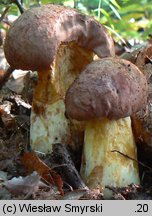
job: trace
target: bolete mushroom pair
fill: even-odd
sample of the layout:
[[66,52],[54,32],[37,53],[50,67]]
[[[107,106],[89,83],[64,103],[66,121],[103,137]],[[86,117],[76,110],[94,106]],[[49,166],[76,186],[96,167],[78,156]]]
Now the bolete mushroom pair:
[[31,145],[33,149],[46,153],[51,152],[52,144],[59,143],[72,144],[75,132],[79,126],[76,122],[72,128],[65,116],[65,111],[64,98],[67,90],[76,77],[86,65],[93,60],[94,53],[100,57],[114,56],[114,48],[112,39],[103,26],[94,19],[82,14],[76,10],[61,6],[51,4],[28,10],[21,15],[12,25],[7,35],[4,48],[6,57],[11,67],[17,69],[37,71],[39,77],[38,84],[35,90],[33,101],[31,119],[31,126],[30,133]]
[[[111,183],[114,186],[125,186],[131,183],[139,183],[138,168],[137,164],[133,161],[127,159],[118,154],[110,151],[116,150],[120,151],[136,159],[136,149],[131,128],[130,118],[125,118],[145,105],[147,88],[146,81],[143,74],[134,66],[129,62],[112,58],[104,58],[110,56],[114,56],[114,50],[113,41],[103,26],[92,18],[88,17],[73,9],[55,5],[46,5],[39,8],[34,8],[23,13],[14,23],[11,27],[7,35],[4,48],[6,57],[11,67],[17,69],[38,71],[39,80],[35,91],[32,108],[30,136],[32,149],[47,153],[51,152],[52,144],[59,142],[69,144],[73,142],[73,133],[69,121],[65,116],[65,107],[64,102],[66,91],[66,114],[71,119],[76,119],[81,124],[73,122],[74,126],[83,130],[85,124],[85,131],[83,157],[81,169],[81,173],[85,181],[90,186],[95,188],[98,184],[101,188]],[[93,62],[93,54],[105,59]],[[77,80],[76,78],[81,73]]]
[[[134,113],[146,106],[147,100],[147,84],[145,76],[143,74],[135,65],[128,61],[115,58],[104,58],[104,59],[92,62],[85,68],[71,86],[67,92],[65,100],[66,108],[66,113],[69,118],[78,120],[79,121],[85,121],[85,130],[83,156],[81,167],[81,175],[89,187],[94,188],[98,186],[101,188],[107,185],[117,186],[121,187],[126,186],[132,183],[136,184],[140,183],[138,171],[138,164],[133,160],[129,159],[122,154],[129,156],[130,158],[137,159],[136,147],[132,131],[130,116]],[[106,196],[109,193],[105,192]]]

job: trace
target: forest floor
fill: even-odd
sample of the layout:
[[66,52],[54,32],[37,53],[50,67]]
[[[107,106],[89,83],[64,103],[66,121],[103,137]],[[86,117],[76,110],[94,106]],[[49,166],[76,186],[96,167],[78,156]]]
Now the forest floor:
[[[51,162],[51,155],[47,155],[39,153],[32,152],[29,144],[30,124],[30,117],[33,93],[33,89],[36,83],[37,79],[36,73],[27,72],[21,75],[18,70],[15,75],[10,76],[9,80],[3,87],[0,92],[0,199],[6,200],[7,199],[45,199],[49,200],[68,199],[70,200],[75,199],[104,199],[102,192],[98,189],[90,190],[83,185],[83,186],[77,189],[72,187],[68,181],[68,174],[64,175],[64,169],[62,172],[58,172],[59,169],[54,169],[53,162]],[[115,188],[107,185],[112,194],[110,199],[119,200],[121,199],[126,200],[152,200],[152,165],[144,159],[142,162],[145,166],[139,164],[141,183],[141,185],[133,185],[123,188]],[[140,149],[138,149],[138,153],[140,156]],[[67,154],[71,155],[71,151]],[[67,164],[71,167],[70,163]],[[82,183],[80,179],[80,184]]]

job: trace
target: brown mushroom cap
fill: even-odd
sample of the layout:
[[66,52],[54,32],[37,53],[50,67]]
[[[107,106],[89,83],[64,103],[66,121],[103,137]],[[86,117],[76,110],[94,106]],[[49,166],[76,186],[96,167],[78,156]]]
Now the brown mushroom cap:
[[67,116],[74,119],[81,121],[82,120],[87,120],[105,117],[112,119],[117,119],[129,116],[141,109],[145,107],[147,100],[147,84],[145,76],[140,71],[135,65],[130,62],[126,60],[115,58],[105,58],[91,63],[88,65],[70,87],[67,92],[65,100],[66,112]]
[[113,42],[110,36],[102,25],[94,19],[82,14],[74,9],[64,7],[62,6],[54,5],[46,5],[36,8],[31,9],[22,14],[14,23],[10,29],[7,35],[4,48],[5,54],[8,61],[12,68],[20,69],[25,70],[39,70],[50,69],[50,68],[60,44],[69,42],[74,41],[80,46],[92,51],[100,57],[110,56],[114,55],[114,49]]

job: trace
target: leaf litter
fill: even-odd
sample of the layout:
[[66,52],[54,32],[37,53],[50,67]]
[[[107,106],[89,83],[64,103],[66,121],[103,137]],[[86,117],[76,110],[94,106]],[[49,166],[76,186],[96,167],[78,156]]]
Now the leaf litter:
[[[88,188],[84,189],[74,189],[67,183],[64,175],[57,171],[66,164],[59,164],[58,169],[56,168],[57,164],[50,164],[48,159],[51,155],[41,155],[31,151],[29,142],[30,120],[30,114],[33,95],[33,90],[37,81],[37,73],[26,72],[20,76],[21,71],[15,71],[14,75],[10,76],[9,80],[3,87],[0,92],[0,199],[47,199],[51,200],[60,199],[65,199],[69,200],[76,199],[103,199],[103,195],[99,189],[89,190]],[[111,191],[112,189],[113,194],[111,198],[116,200],[121,199],[152,199],[152,188],[151,184],[152,180],[152,172],[141,167],[140,168],[142,182],[142,186],[133,185],[123,188],[113,188],[108,186]],[[147,71],[147,76],[150,83],[151,83],[151,56],[145,57],[146,63],[143,70]],[[0,61],[4,63],[1,68],[0,77],[3,73],[7,66],[6,60]],[[149,161],[145,161],[145,156],[143,162],[150,166]],[[138,59],[139,63],[144,61]],[[150,89],[150,95],[151,93],[151,87]]]

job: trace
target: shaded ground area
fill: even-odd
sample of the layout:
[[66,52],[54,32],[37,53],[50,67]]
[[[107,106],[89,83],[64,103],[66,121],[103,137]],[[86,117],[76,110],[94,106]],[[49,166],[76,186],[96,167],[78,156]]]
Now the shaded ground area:
[[[48,199],[52,200],[59,199],[105,199],[99,189],[89,190],[82,180],[79,174],[79,170],[81,161],[81,148],[78,152],[74,152],[70,149],[66,149],[64,143],[55,144],[52,155],[46,155],[39,152],[36,153],[31,151],[29,142],[30,126],[30,117],[33,94],[33,90],[37,82],[37,73],[19,71],[15,71],[10,77],[8,81],[0,91],[0,199]],[[130,53],[124,53],[122,57],[129,60],[138,66],[142,72],[146,75],[149,86],[149,93],[148,104],[149,114],[141,120],[140,115],[133,118],[134,132],[136,136],[136,141],[138,149],[138,161],[141,181],[141,185],[130,185],[124,188],[114,188],[107,184],[107,188],[111,191],[111,199],[117,200],[122,199],[131,200],[145,200],[152,199],[152,147],[151,142],[152,132],[151,128],[152,118],[152,111],[151,106],[152,96],[151,92],[152,74],[152,46],[144,46],[138,47]],[[0,80],[4,73],[4,69],[7,65],[2,49],[0,49]],[[136,121],[138,118],[141,126],[141,130],[138,130],[138,125]]]
[[[31,151],[29,143],[30,121],[31,104],[33,91],[32,89],[36,82],[36,74],[34,77],[32,73],[28,73],[23,76],[15,80],[12,76],[9,81],[2,89],[0,93],[0,199],[48,199],[52,200],[57,199],[104,199],[98,188],[94,190],[89,190],[85,185],[81,179],[78,168],[79,160],[74,165],[72,151],[68,149],[68,150],[61,144],[56,145],[52,155],[45,155],[40,152],[36,154]],[[152,199],[152,174],[151,161],[144,157],[142,145],[138,145],[138,149],[141,184],[140,186],[136,185],[131,185],[124,188],[114,188],[109,185],[107,187],[112,193],[111,199],[117,200],[121,199],[132,200],[143,200]]]

